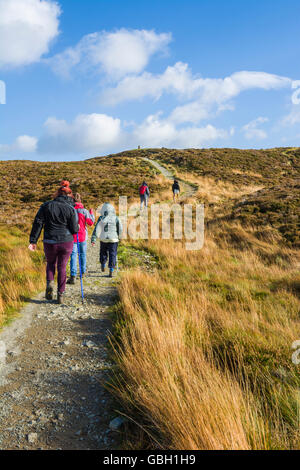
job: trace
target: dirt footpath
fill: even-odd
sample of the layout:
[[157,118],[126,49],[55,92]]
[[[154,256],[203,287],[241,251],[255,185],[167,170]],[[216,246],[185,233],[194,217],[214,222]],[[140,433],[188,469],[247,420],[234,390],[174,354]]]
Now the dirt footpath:
[[[186,198],[194,196],[197,192],[198,188],[194,186],[187,182],[177,178],[180,183],[181,187],[181,194],[179,198],[180,201],[184,201]],[[171,171],[158,162],[159,161],[148,159],[150,158],[143,157],[142,159],[153,166],[158,170],[159,170],[164,177],[173,182],[174,178],[172,171]]]
[[104,386],[112,365],[108,362],[107,337],[111,329],[111,321],[107,310],[114,304],[117,294],[114,280],[108,279],[108,272],[100,273],[98,245],[92,249],[88,243],[87,263],[88,273],[84,281],[86,304],[82,306],[80,292],[80,281],[74,286],[67,286],[65,306],[44,300],[44,293],[28,303],[22,312],[20,318],[0,333],[0,449],[114,449],[118,446],[119,435],[109,429],[110,420],[117,416],[112,398]]

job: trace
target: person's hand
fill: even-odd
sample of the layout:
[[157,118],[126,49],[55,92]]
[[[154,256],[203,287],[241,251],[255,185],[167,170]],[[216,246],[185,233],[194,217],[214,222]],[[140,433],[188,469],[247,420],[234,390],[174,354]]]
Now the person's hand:
[[92,208],[89,210],[90,214],[94,215],[93,214],[94,212]]
[[35,244],[30,244],[28,247],[29,250],[34,252],[35,250],[36,252],[37,246],[36,244]]
[[95,247],[95,243],[93,242],[91,243],[92,247]]

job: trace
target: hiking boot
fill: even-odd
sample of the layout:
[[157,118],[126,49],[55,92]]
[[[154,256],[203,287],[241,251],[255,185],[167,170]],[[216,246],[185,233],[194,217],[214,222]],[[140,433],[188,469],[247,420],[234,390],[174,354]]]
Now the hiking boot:
[[67,284],[69,284],[74,285],[76,281],[76,276],[69,276],[71,277],[67,280]]
[[110,269],[109,273],[109,277],[112,278],[113,276],[113,269]]
[[54,281],[47,281],[46,293],[45,294],[46,300],[53,300],[54,283]]
[[105,272],[105,265],[101,265],[101,272]]
[[62,304],[64,303],[64,299],[65,299],[64,293],[58,293],[57,296],[57,302],[58,304]]

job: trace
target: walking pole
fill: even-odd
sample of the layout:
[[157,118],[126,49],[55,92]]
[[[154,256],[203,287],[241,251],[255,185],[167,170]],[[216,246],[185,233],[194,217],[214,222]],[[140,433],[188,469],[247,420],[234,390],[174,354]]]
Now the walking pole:
[[77,248],[78,254],[79,268],[80,274],[81,290],[82,302],[84,305],[84,296],[83,287],[82,272],[81,261],[80,248],[78,234],[77,232]]

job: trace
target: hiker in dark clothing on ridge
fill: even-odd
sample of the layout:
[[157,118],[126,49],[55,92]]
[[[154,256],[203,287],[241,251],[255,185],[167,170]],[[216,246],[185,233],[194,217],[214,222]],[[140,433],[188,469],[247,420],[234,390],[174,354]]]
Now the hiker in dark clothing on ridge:
[[139,189],[140,199],[141,204],[140,207],[141,211],[143,207],[143,204],[146,209],[148,205],[148,199],[150,195],[150,192],[147,183],[144,181],[140,187]]
[[66,267],[73,249],[74,240],[73,235],[77,233],[79,229],[78,222],[78,217],[74,207],[74,198],[68,181],[62,181],[60,187],[54,196],[54,199],[43,204],[40,208],[34,220],[30,236],[30,242],[29,249],[34,252],[37,246],[37,242],[44,226],[44,250],[47,262],[46,275],[47,284],[46,291],[46,300],[53,300],[54,280],[56,265],[57,263],[58,281],[57,299],[59,304],[63,304],[63,296],[66,284]]
[[173,198],[174,204],[176,201],[176,199],[178,199],[180,192],[180,187],[178,181],[175,179],[174,178],[174,182],[172,186]]

